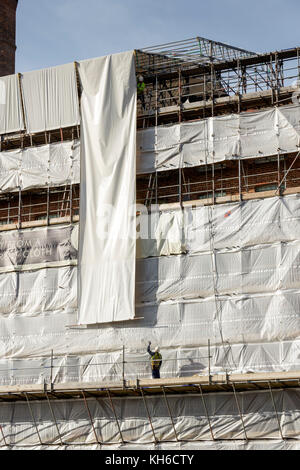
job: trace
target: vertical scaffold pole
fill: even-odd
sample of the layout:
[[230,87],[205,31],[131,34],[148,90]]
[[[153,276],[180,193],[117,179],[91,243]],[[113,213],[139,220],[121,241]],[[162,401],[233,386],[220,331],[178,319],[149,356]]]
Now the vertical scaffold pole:
[[239,157],[238,163],[239,185],[239,200],[241,203],[242,199],[242,186],[241,169],[241,160]]
[[48,183],[47,192],[47,224],[49,227],[50,223],[50,186]]
[[180,124],[182,120],[182,104],[181,106],[182,100],[182,80],[181,71],[179,68],[178,75],[178,103],[179,111],[178,120]]
[[208,339],[208,367],[209,381],[209,385],[211,382],[211,352],[210,343],[210,339]]
[[84,401],[85,407],[91,424],[96,441],[98,445],[101,445],[101,443],[98,438],[94,424],[90,410],[86,397],[84,390],[81,390]]
[[280,151],[278,148],[277,168],[277,176],[279,192],[279,196],[281,194],[280,181]]
[[20,230],[22,227],[22,219],[21,214],[22,198],[22,193],[21,188],[19,185],[19,189],[18,193],[19,197],[18,202],[18,229]]
[[73,185],[71,182],[70,187],[70,223],[74,222],[73,221]]
[[123,344],[122,353],[122,377],[123,389],[125,385],[125,347]]

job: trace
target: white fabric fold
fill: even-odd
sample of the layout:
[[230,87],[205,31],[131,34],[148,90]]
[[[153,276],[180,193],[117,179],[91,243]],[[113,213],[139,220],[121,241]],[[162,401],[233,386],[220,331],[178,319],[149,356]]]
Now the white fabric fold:
[[135,317],[134,299],[135,295],[136,221],[135,213],[136,187],[136,93],[135,60],[133,51],[80,62],[79,71],[83,89],[81,101],[82,118],[81,157],[80,239],[79,260],[79,324],[90,324],[129,320]]

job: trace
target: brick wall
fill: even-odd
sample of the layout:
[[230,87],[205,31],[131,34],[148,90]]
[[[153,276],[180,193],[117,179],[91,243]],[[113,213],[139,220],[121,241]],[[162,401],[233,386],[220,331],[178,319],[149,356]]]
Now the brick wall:
[[16,40],[16,12],[18,0],[1,0],[0,3],[0,76],[3,76],[15,73],[15,62]]

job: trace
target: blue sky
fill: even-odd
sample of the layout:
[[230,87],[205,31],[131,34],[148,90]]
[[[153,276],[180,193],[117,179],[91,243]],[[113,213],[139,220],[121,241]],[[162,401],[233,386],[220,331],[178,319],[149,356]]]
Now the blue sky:
[[22,72],[112,53],[194,37],[198,35],[235,45],[250,50],[259,52],[279,50],[300,45],[300,0],[254,0],[246,2],[241,0],[86,0],[19,0],[17,19],[17,58],[16,71]]

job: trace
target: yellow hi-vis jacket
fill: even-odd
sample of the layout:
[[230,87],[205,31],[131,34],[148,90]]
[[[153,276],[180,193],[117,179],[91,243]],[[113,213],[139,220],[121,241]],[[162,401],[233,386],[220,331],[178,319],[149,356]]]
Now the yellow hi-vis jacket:
[[162,357],[160,353],[158,352],[156,352],[151,358],[151,365],[152,369],[160,369],[162,362]]
[[144,92],[146,86],[144,82],[138,82],[137,85],[137,93],[140,94]]

